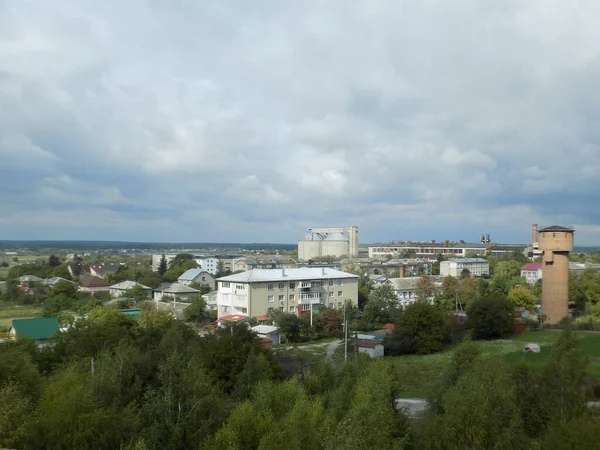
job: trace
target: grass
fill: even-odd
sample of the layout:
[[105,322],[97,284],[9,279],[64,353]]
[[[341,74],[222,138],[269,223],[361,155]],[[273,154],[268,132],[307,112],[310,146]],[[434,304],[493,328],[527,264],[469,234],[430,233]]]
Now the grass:
[[[538,331],[534,332],[526,332],[508,339],[478,342],[483,354],[500,357],[510,365],[515,365],[522,361],[531,366],[534,371],[541,371],[551,354],[554,347],[560,336],[560,331]],[[407,397],[424,398],[431,394],[452,357],[455,346],[440,353],[429,355],[412,355],[386,358],[395,364],[400,381],[404,388],[403,395]],[[600,346],[600,333],[588,332],[574,332],[580,340],[583,357],[588,357],[588,364],[587,371],[590,378],[600,378]],[[523,353],[522,349],[528,343],[537,343],[541,349],[541,353]]]
[[8,273],[10,269],[9,267],[0,267],[0,280],[6,280]]
[[41,312],[41,308],[26,306],[13,306],[11,307],[4,307],[0,308],[0,332],[6,331],[10,328],[11,322],[13,318],[22,318],[35,317]]

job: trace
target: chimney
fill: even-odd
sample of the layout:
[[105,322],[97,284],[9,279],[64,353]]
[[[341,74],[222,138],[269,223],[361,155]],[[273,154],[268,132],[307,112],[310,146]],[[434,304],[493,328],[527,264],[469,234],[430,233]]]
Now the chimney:
[[286,277],[285,269],[286,268],[282,267],[282,277]]
[[537,243],[538,241],[538,224],[533,224],[532,227],[532,243]]
[[322,275],[325,276],[326,274],[326,268],[324,267],[322,267]]

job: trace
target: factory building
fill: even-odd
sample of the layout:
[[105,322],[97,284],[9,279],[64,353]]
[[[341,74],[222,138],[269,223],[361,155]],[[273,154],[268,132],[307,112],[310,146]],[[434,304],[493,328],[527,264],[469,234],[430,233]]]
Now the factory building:
[[298,241],[298,258],[302,260],[308,260],[320,257],[332,256],[337,257],[346,256],[355,259],[358,255],[358,226],[350,226],[348,227],[334,227],[312,228],[307,229],[304,237]]

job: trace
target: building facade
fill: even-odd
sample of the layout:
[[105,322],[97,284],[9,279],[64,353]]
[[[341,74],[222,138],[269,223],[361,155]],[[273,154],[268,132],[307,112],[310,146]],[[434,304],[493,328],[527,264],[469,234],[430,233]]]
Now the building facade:
[[521,267],[521,277],[525,278],[528,284],[533,285],[537,282],[537,280],[542,278],[542,262],[533,262],[525,265]]
[[486,259],[480,258],[465,258],[461,259],[452,259],[440,262],[440,276],[448,276],[459,277],[465,269],[468,270],[471,275],[476,276],[489,275],[489,263]]
[[353,258],[358,257],[358,226],[349,226],[347,227],[331,227],[311,228],[307,229],[304,237],[298,241],[298,258],[307,261],[319,257],[331,256],[336,257],[347,256]]
[[409,257],[422,258],[430,260],[436,260],[439,255],[459,257],[465,257],[472,254],[485,255],[486,253],[487,245],[479,243],[466,243],[462,242],[456,243],[446,241],[438,243],[432,242],[414,242],[410,241],[406,242],[402,241],[398,241],[397,243],[379,244],[368,247],[368,256],[373,259],[396,258],[405,258]]
[[254,269],[246,272],[223,277],[218,279],[217,305],[219,318],[234,314],[239,314],[251,317],[264,315],[271,311],[282,311],[299,315],[303,312],[322,307],[330,307],[341,308],[346,300],[357,307],[358,303],[358,275],[351,274],[327,268],[284,268],[280,269]]
[[215,289],[215,279],[213,275],[204,270],[200,269],[189,269],[181,275],[178,279],[178,283],[189,287],[192,283],[203,285],[210,287],[211,291]]
[[542,264],[542,313],[548,323],[555,324],[568,317],[568,308],[569,252],[573,250],[574,240],[574,229],[555,225],[538,229],[538,236],[539,248],[543,251]]

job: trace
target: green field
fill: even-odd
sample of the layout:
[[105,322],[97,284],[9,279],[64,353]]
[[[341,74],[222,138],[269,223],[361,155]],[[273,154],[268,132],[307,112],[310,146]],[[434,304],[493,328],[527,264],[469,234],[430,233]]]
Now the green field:
[[7,267],[0,267],[0,280],[4,280],[7,278],[9,270],[11,270]]
[[42,308],[28,307],[20,307],[16,306],[14,307],[4,308],[0,308],[0,332],[8,331],[10,327],[12,318],[25,318],[37,316],[40,312]]
[[[505,340],[483,341],[478,343],[484,354],[492,356],[496,355],[511,365],[515,365],[521,361],[525,361],[535,370],[541,370],[552,351],[560,335],[560,331],[539,331],[524,333]],[[438,382],[440,377],[452,358],[454,347],[441,353],[421,356],[414,355],[386,358],[394,363],[398,371],[400,381],[404,390],[402,395],[408,397],[423,398],[429,395]],[[588,357],[588,373],[591,378],[600,378],[600,333],[588,332],[575,332],[581,342],[583,356]],[[541,348],[541,352],[537,354],[531,353],[523,353],[522,348],[528,343],[537,343]]]

